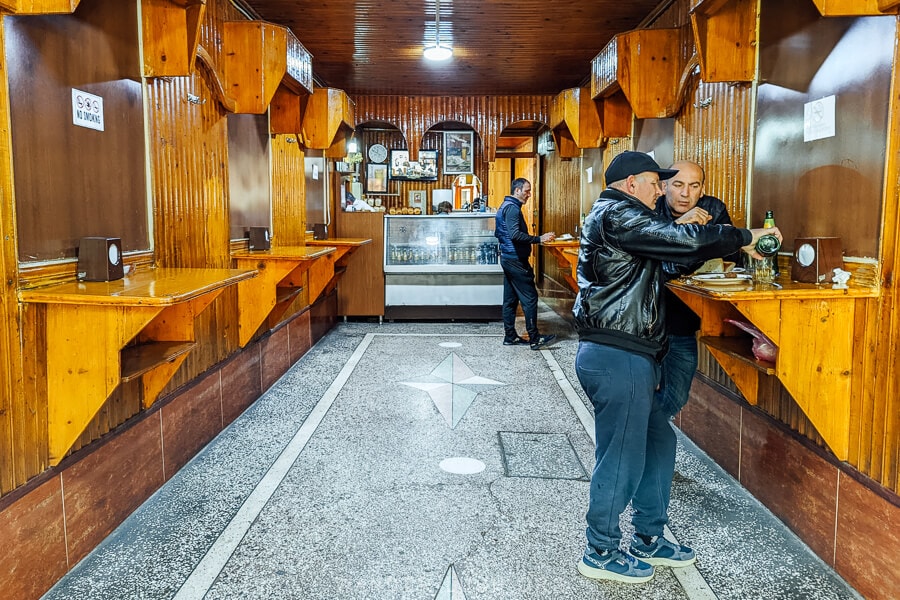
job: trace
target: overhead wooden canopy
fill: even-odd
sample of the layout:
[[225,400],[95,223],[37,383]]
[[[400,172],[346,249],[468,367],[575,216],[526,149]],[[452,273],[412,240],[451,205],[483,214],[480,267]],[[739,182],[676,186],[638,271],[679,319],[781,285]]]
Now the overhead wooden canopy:
[[813,0],[820,13],[824,16],[874,16],[892,14],[890,15],[900,14],[900,0]]
[[600,146],[601,136],[600,119],[597,106],[590,96],[590,91],[586,88],[572,88],[562,92],[552,100],[550,112],[550,127],[553,133],[560,157],[567,158],[574,158],[580,156],[582,148],[594,148]]
[[345,156],[344,145],[347,139],[355,128],[354,106],[348,96],[341,90],[330,88],[317,88],[307,103],[302,125],[302,136],[303,142],[308,148],[319,149],[328,149],[335,145],[335,157]]
[[72,14],[79,5],[80,0],[0,0],[0,8],[4,9],[12,13],[22,15],[63,14]]
[[206,9],[206,0],[141,0],[143,63],[143,73],[145,77],[189,76],[194,68],[200,34],[200,30]]
[[610,96],[621,90],[637,118],[666,118],[675,115],[683,102],[683,83],[685,70],[688,65],[690,57],[687,33],[684,28],[634,30],[616,35],[592,63],[592,94],[595,99]]
[[755,75],[757,55],[756,51],[757,29],[757,0],[708,0],[696,3],[691,13],[691,24],[698,55],[703,80],[707,82],[723,82],[752,81]]
[[312,76],[311,57],[289,29],[282,26],[260,21],[231,21],[225,23],[223,31],[223,55],[226,93],[235,101],[235,113],[264,114],[278,88],[282,85],[295,94],[312,93]]

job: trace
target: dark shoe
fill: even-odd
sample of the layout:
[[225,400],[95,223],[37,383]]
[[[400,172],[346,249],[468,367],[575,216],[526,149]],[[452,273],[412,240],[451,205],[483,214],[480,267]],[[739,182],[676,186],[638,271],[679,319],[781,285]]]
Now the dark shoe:
[[661,536],[652,538],[649,544],[644,543],[636,534],[632,541],[630,553],[639,559],[651,565],[660,565],[674,567],[683,567],[692,564],[696,561],[695,552],[690,547],[673,543]]
[[529,344],[529,341],[517,336],[513,338],[504,338],[503,345],[509,346],[518,345],[525,345]]
[[581,574],[589,578],[615,581],[627,583],[643,583],[651,580],[654,575],[654,567],[647,563],[617,549],[604,551],[598,551],[588,546],[578,564],[578,569]]
[[530,340],[530,346],[532,350],[538,350],[547,345],[557,338],[555,335],[539,335],[535,340]]

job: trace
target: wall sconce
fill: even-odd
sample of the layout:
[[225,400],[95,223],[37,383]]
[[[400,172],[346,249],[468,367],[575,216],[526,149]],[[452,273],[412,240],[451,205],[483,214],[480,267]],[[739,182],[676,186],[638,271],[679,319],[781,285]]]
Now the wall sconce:
[[347,148],[348,154],[351,153],[356,153],[358,150],[358,146],[357,141],[353,138],[352,137],[348,143]]

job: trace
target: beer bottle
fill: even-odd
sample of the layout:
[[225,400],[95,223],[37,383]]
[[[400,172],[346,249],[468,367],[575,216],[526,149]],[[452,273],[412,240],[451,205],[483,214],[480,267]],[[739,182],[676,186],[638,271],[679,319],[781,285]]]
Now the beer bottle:
[[[780,242],[776,236],[769,234],[761,237],[757,243],[756,248],[759,253],[766,257],[771,257],[773,276],[779,277],[778,260],[777,253],[781,246]],[[766,210],[763,226],[765,228],[775,227],[774,210]]]

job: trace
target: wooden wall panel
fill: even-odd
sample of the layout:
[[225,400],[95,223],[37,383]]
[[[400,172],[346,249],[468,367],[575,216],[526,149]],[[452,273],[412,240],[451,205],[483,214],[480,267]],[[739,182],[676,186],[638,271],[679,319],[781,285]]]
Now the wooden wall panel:
[[679,160],[692,160],[702,165],[706,173],[706,192],[724,201],[735,224],[743,224],[746,220],[748,197],[748,181],[751,156],[751,140],[753,89],[748,85],[712,84],[697,80],[678,119],[675,130],[674,159]]
[[286,246],[304,245],[306,238],[307,223],[306,214],[305,191],[306,179],[298,174],[304,173],[304,149],[297,141],[296,135],[273,135],[271,141],[272,165],[271,169],[272,209],[272,223],[273,245]]

